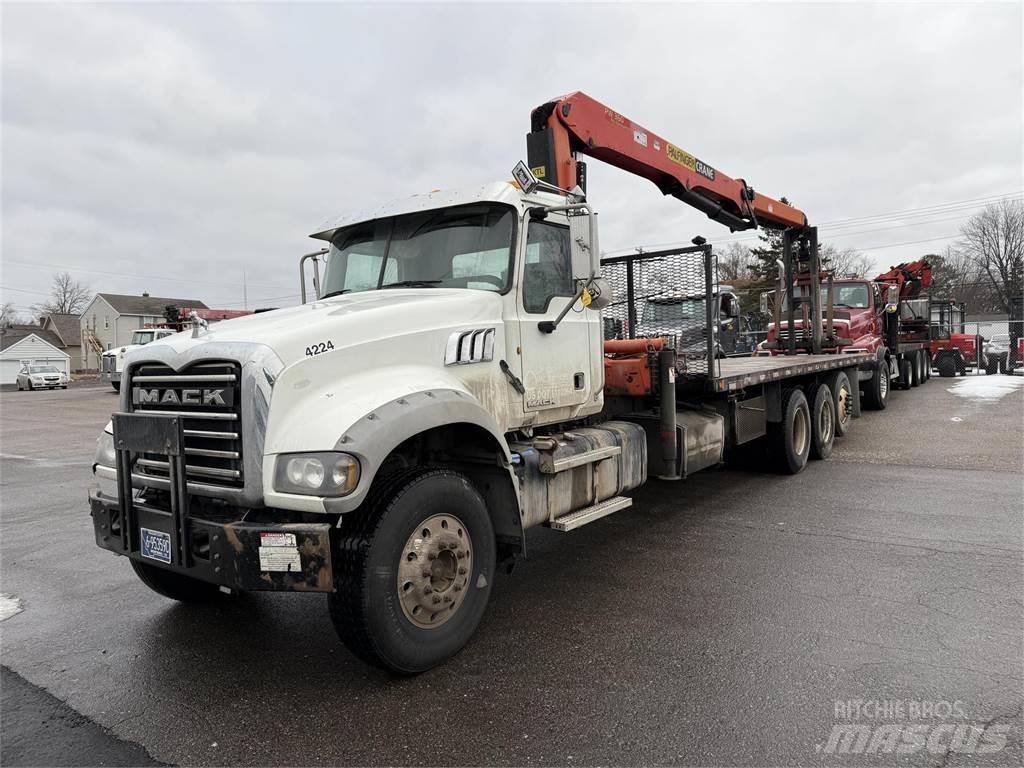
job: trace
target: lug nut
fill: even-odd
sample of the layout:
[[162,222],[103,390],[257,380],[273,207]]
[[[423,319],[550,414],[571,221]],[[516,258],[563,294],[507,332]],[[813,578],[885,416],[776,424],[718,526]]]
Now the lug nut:
[[432,602],[435,604],[441,603],[441,598],[438,596],[434,596]]
[[459,567],[458,572],[461,576],[462,575],[466,574],[467,570],[465,567]]
[[433,590],[430,586],[426,586],[423,591],[424,594],[431,594]]
[[451,603],[452,601],[452,597],[447,595],[444,598],[444,602],[447,603]]

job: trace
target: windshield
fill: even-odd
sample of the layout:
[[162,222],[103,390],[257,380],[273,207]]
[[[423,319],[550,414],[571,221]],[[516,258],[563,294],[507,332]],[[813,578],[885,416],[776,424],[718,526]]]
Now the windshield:
[[30,366],[30,372],[34,374],[47,374],[51,373],[55,374],[60,372],[54,367],[52,366]]
[[[833,285],[833,303],[835,307],[865,309],[869,307],[870,292],[867,283],[838,283]],[[810,296],[809,286],[795,286],[793,292],[795,296],[795,306],[799,307],[803,302],[808,300]],[[822,285],[820,289],[820,297],[821,307],[823,311],[827,308],[828,289],[826,285]],[[783,310],[788,309],[790,293],[783,299]]]
[[642,317],[642,322],[648,324],[664,322],[676,322],[684,320],[701,319],[705,317],[705,305],[703,299],[681,299],[676,301],[666,302],[647,302],[644,307]]
[[503,292],[509,287],[514,221],[513,208],[495,204],[476,204],[405,215],[361,223],[339,230],[331,241],[321,288],[323,296],[397,286],[463,288]]
[[142,345],[152,342],[154,338],[154,331],[137,331],[133,334],[132,343]]

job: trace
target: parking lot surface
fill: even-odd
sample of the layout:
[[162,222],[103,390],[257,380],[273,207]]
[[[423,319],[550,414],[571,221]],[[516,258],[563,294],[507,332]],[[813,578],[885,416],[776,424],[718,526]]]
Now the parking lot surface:
[[[864,413],[827,462],[815,462],[794,478],[723,468],[675,484],[653,483],[640,491],[632,508],[569,534],[530,532],[530,557],[499,581],[476,639],[450,663],[413,679],[397,679],[361,664],[335,639],[322,596],[256,594],[205,607],[175,604],[152,593],[134,578],[127,561],[95,547],[86,499],[95,437],[116,405],[114,393],[101,388],[2,393],[2,502],[0,586],[9,617],[0,622],[3,664],[144,758],[172,764],[537,765],[876,765],[1021,765],[1021,689],[1024,682],[1024,527],[1024,377],[981,377],[951,380],[933,378],[917,390],[893,393],[888,411]],[[923,723],[970,723],[1006,734],[1005,745],[986,754],[963,754],[952,749],[840,754],[828,745],[835,725],[849,723],[850,702],[860,701],[934,704]],[[14,764],[56,763],[53,751],[35,754],[23,741]],[[64,765],[87,761],[69,740]],[[907,721],[884,713],[867,725]],[[958,704],[958,715],[942,712],[941,703]]]

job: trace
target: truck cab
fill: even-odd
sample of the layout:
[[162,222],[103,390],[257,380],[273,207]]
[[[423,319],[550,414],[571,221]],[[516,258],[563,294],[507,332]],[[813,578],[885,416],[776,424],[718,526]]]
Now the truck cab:
[[[883,344],[883,324],[881,315],[884,310],[884,298],[878,284],[864,279],[843,278],[833,281],[832,294],[835,336],[849,341],[841,348],[851,350],[855,349],[875,353]],[[784,294],[780,316],[785,317],[792,301],[797,319],[794,323],[794,329],[799,334],[803,330],[802,312],[805,305],[809,306],[807,286],[797,285]],[[763,350],[771,350],[776,354],[781,353],[789,332],[788,321],[782,320],[776,328],[776,322],[769,323],[766,342],[759,347]],[[828,287],[824,283],[821,287],[821,307],[826,307],[828,299]],[[776,347],[769,342],[781,342]]]
[[115,391],[119,391],[124,364],[125,356],[130,352],[137,348],[172,335],[178,331],[168,328],[143,328],[133,331],[129,344],[116,349],[108,350],[102,355],[100,376],[102,380],[110,384]]
[[[695,296],[681,295],[670,290],[646,297],[636,332],[637,337],[667,337],[675,339],[675,349],[692,353],[696,345],[702,345],[707,334],[707,298],[703,295]],[[745,340],[743,320],[741,316],[739,300],[732,286],[722,285],[717,290],[712,305],[712,328],[715,357],[722,357],[752,350],[744,347]]]

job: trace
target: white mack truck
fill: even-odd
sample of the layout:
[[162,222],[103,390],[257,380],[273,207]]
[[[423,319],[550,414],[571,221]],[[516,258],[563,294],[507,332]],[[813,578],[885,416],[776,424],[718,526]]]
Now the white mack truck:
[[[611,120],[584,94],[572,94],[534,110],[528,165],[516,166],[516,182],[422,195],[334,221],[314,235],[327,247],[299,261],[304,294],[306,262],[312,262],[315,296],[299,305],[207,326],[195,318],[189,331],[157,340],[127,355],[119,408],[98,441],[90,503],[97,545],[128,558],[141,581],[162,595],[180,600],[206,600],[249,589],[326,593],[329,613],[341,639],[362,659],[404,675],[418,673],[447,660],[468,642],[484,615],[498,563],[525,554],[527,529],[542,525],[566,532],[631,506],[629,492],[655,476],[673,481],[720,462],[735,447],[761,439],[782,472],[800,472],[810,457],[823,458],[859,411],[855,372],[863,355],[804,355],[720,360],[709,332],[716,279],[712,250],[705,242],[656,254],[599,260],[595,214],[586,201],[580,152],[659,175],[659,186],[735,229],[764,224],[789,228],[797,245],[815,236],[800,211],[763,197],[633,123]],[[636,263],[656,257],[683,295],[708,295],[707,314],[693,326],[703,328],[705,345],[676,351],[665,338],[634,339],[643,286]],[[816,248],[808,259],[787,249],[787,257],[817,274]]]

